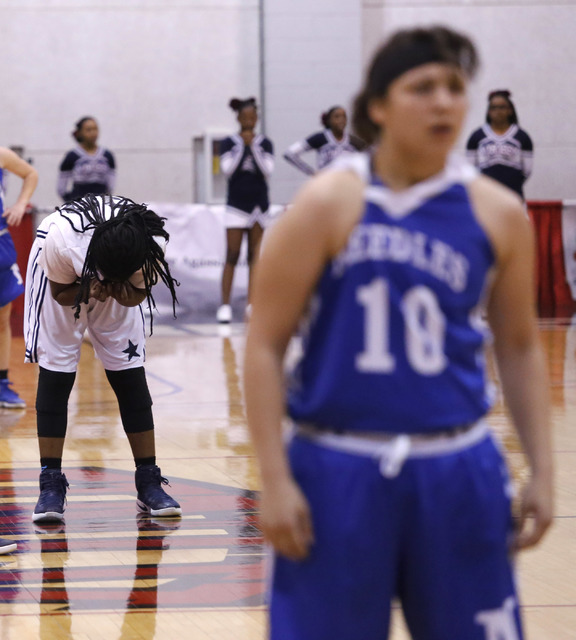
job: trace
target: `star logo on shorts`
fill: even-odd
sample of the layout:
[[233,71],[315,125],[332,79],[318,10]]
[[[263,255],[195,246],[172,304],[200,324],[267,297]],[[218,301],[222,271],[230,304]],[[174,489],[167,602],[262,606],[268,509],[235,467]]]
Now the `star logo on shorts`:
[[122,352],[128,354],[128,361],[129,361],[134,357],[140,357],[140,355],[137,351],[138,345],[133,344],[129,339],[128,343],[128,347]]

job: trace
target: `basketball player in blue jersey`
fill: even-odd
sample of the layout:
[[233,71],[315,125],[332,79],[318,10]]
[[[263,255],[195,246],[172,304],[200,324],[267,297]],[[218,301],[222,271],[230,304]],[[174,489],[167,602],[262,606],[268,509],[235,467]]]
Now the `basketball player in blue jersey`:
[[[0,147],[0,404],[0,408],[19,409],[25,408],[25,402],[12,388],[8,376],[12,336],[10,321],[12,302],[24,292],[23,280],[18,267],[16,250],[9,228],[20,225],[38,182],[38,172],[27,162],[11,149]],[[6,176],[11,173],[22,180],[18,196],[12,206],[6,207],[4,200]]]
[[[355,105],[353,121],[358,134],[373,146],[372,155],[352,154],[309,182],[267,238],[255,276],[252,317],[246,343],[245,386],[248,420],[262,477],[261,526],[275,552],[270,601],[270,637],[274,640],[384,640],[388,637],[391,599],[398,597],[413,640],[523,640],[511,553],[538,543],[553,520],[553,483],[547,376],[534,315],[533,238],[519,198],[451,153],[467,113],[467,85],[477,66],[477,52],[467,37],[443,27],[399,31],[376,52]],[[529,465],[528,479],[518,499],[516,528],[511,515],[512,489],[505,462],[485,419],[491,403],[483,351],[487,333],[484,316],[488,318],[503,391]],[[289,341],[305,316],[302,356],[289,382],[285,384],[283,362]],[[286,408],[294,426],[286,447],[282,425]]]
[[[7,409],[24,409],[27,403],[12,389],[8,376],[12,338],[10,320],[12,302],[24,292],[23,280],[16,261],[17,257],[15,247],[8,227],[20,225],[38,181],[38,175],[35,169],[12,150],[5,147],[0,147],[0,407]],[[18,197],[12,206],[5,207],[4,200],[5,176],[9,172],[22,179]],[[0,538],[0,554],[7,554],[17,549],[16,541]]]
[[313,134],[305,139],[292,144],[284,155],[285,159],[305,174],[312,175],[316,173],[315,169],[302,159],[302,155],[307,152],[313,150],[317,152],[317,166],[319,170],[327,166],[343,152],[351,152],[363,150],[365,146],[364,142],[354,135],[346,132],[347,121],[347,113],[341,106],[334,106],[321,115],[321,122],[324,127],[323,131]]

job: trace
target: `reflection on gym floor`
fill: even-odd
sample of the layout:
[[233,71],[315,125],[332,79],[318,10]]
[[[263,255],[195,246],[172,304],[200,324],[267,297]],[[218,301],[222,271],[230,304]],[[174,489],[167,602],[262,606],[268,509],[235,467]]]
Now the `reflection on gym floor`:
[[[147,373],[154,404],[159,465],[171,484],[170,492],[183,506],[183,518],[154,519],[137,513],[132,456],[119,420],[116,403],[101,366],[86,342],[70,406],[70,417],[63,466],[70,485],[64,524],[40,527],[30,519],[38,493],[38,457],[34,407],[35,367],[18,362],[22,340],[14,337],[12,375],[29,408],[21,411],[0,410],[0,536],[17,540],[17,552],[0,557],[0,639],[5,640],[37,639],[44,640],[170,640],[181,637],[203,640],[262,640],[265,636],[265,580],[268,559],[256,521],[258,482],[247,431],[242,391],[243,325],[177,325],[157,325],[147,347]],[[571,552],[576,535],[576,409],[576,327],[566,320],[541,322],[541,333],[551,369],[559,498],[555,525],[543,546],[520,557],[519,572],[527,630],[533,639],[573,640],[576,621],[576,557]],[[507,449],[514,477],[521,482],[525,468],[516,440],[509,427],[496,382],[496,405],[490,421]],[[396,610],[392,640],[406,640],[407,636]]]

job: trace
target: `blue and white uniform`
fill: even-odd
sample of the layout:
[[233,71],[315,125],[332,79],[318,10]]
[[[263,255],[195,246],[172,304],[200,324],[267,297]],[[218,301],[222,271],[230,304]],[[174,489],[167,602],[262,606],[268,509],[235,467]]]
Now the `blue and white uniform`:
[[317,152],[317,170],[325,168],[344,152],[353,152],[363,150],[365,145],[360,139],[355,136],[345,133],[340,141],[337,139],[329,128],[323,131],[316,133],[303,140],[293,143],[284,154],[284,158],[290,163],[307,175],[314,175],[316,170],[302,159],[302,155],[307,152],[313,150]]
[[442,173],[397,194],[369,174],[369,160],[363,153],[344,160],[366,180],[364,210],[344,249],[324,270],[311,303],[302,356],[289,383],[287,406],[296,430],[288,448],[292,470],[311,507],[315,539],[309,559],[299,563],[276,557],[270,607],[272,640],[385,640],[388,632],[391,599],[399,597],[413,640],[521,640],[522,634],[508,544],[511,532],[510,483],[504,459],[483,418],[491,404],[482,348],[488,336],[482,312],[495,257],[491,243],[473,210],[466,185],[478,175],[474,167],[453,157]]
[[268,138],[257,134],[250,145],[246,145],[240,135],[237,134],[226,138],[220,144],[220,168],[223,174],[228,178],[226,222],[227,228],[250,228],[257,223],[263,227],[266,225],[269,206],[268,181],[274,169],[274,154],[272,142]]
[[[88,304],[82,304],[79,319],[74,318],[75,308],[60,305],[51,295],[49,280],[62,284],[73,283],[80,279],[88,247],[95,229],[81,213],[67,209],[66,203],[44,219],[38,227],[29,258],[27,270],[24,314],[25,361],[35,363],[50,371],[71,372],[76,371],[80,356],[84,332],[88,332],[96,354],[107,370],[118,371],[143,366],[145,359],[145,322],[142,306],[125,307],[111,297],[102,302],[90,297]],[[137,272],[129,280],[136,288],[143,288],[144,282],[141,273]],[[102,196],[105,217],[110,217],[111,211],[108,202],[109,196]]]
[[529,134],[515,124],[510,126],[504,134],[498,134],[487,123],[472,133],[467,142],[467,158],[484,174],[491,177],[516,192],[520,197],[524,198],[523,187],[524,183],[531,174],[533,165],[533,144]]
[[68,152],[61,163],[57,187],[57,191],[60,197],[65,201],[75,200],[91,193],[95,195],[111,194],[114,190],[116,177],[116,168],[114,155],[107,149],[98,147],[94,153],[89,153],[80,146]]
[[13,301],[24,292],[24,286],[22,277],[17,264],[17,255],[13,240],[9,231],[7,220],[1,215],[5,212],[4,203],[4,177],[5,173],[0,167],[0,308]]

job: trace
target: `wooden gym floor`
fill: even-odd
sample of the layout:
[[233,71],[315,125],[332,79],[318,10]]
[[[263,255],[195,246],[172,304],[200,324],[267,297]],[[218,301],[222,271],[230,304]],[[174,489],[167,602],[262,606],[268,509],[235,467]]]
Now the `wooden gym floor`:
[[[243,352],[243,324],[231,325],[226,336],[216,324],[180,325],[157,325],[147,345],[147,374],[154,402],[159,466],[172,485],[169,492],[183,504],[183,519],[140,519],[136,511],[132,461],[115,402],[100,365],[86,342],[71,402],[63,467],[70,484],[65,526],[39,527],[30,518],[38,493],[38,464],[34,404],[37,371],[33,365],[23,365],[23,339],[13,338],[11,377],[29,407],[19,411],[0,409],[0,536],[18,541],[18,552],[0,557],[0,640],[172,640],[179,637],[195,640],[263,640],[265,636],[265,552],[256,524],[258,482],[252,452],[247,436],[240,375]],[[541,321],[541,333],[551,369],[558,490],[557,512],[553,528],[540,548],[522,554],[517,562],[528,640],[574,640],[576,634],[576,328],[569,320]],[[520,481],[525,471],[517,441],[510,430],[500,401],[489,419],[506,446],[514,476]],[[407,636],[397,609],[391,639],[406,640]]]

